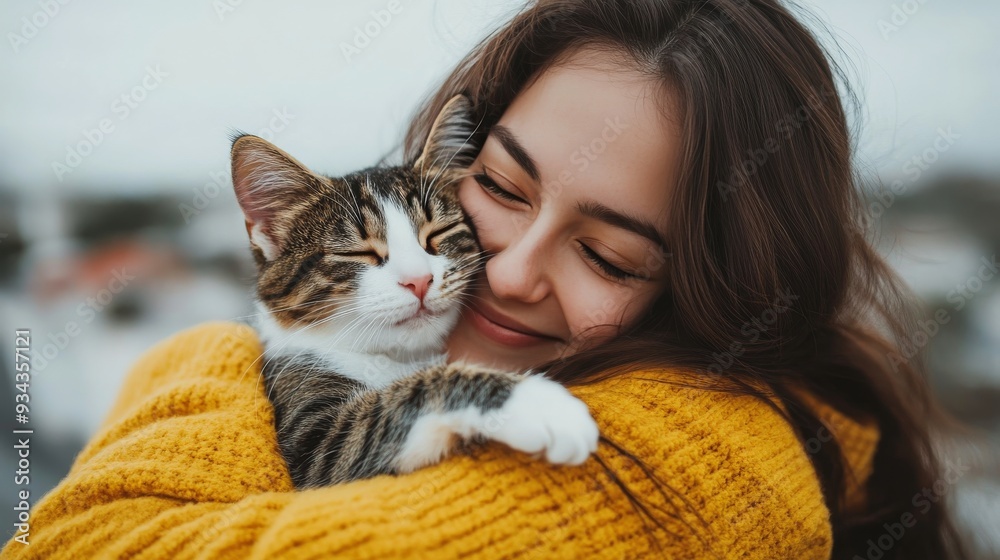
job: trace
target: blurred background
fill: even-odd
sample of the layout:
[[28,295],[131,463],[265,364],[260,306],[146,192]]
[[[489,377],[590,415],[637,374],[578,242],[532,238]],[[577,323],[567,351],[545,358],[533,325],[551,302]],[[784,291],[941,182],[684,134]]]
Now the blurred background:
[[[399,156],[397,148],[416,105],[474,44],[520,9],[521,0],[380,0],[278,3],[208,0],[153,3],[38,0],[0,3],[0,23],[8,44],[0,47],[0,74],[8,85],[0,89],[0,318],[5,348],[12,349],[14,328],[31,328],[35,358],[31,386],[31,492],[33,504],[60,480],[111,404],[130,365],[153,344],[198,322],[241,318],[250,312],[249,289],[253,273],[242,217],[233,196],[228,167],[229,134],[234,128],[267,137],[319,172],[335,175]],[[858,163],[868,180],[870,218],[881,227],[880,248],[939,321],[913,342],[926,347],[933,386],[949,410],[993,440],[988,446],[946,442],[969,469],[953,486],[957,510],[978,558],[1000,558],[1000,462],[1000,273],[992,270],[1000,245],[1000,2],[985,0],[807,0],[800,3],[826,43],[835,37],[838,60],[849,68],[866,110],[858,124]],[[13,501],[14,456],[4,444],[0,495]],[[13,404],[12,360],[3,358],[1,398]],[[3,427],[17,429],[13,419],[4,414]],[[11,523],[3,522],[4,540],[13,534]]]

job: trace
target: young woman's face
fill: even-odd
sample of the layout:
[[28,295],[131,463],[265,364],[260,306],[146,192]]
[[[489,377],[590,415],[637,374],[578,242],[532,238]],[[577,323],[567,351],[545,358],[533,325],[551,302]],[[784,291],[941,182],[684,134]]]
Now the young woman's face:
[[489,260],[448,343],[449,359],[513,369],[529,368],[608,339],[639,316],[664,289],[667,260],[664,227],[668,198],[675,181],[680,136],[675,124],[665,119],[657,104],[663,93],[642,76],[621,70],[607,54],[583,50],[566,63],[552,68],[519,94],[490,133],[470,171],[475,175],[459,183],[460,202],[471,218]]

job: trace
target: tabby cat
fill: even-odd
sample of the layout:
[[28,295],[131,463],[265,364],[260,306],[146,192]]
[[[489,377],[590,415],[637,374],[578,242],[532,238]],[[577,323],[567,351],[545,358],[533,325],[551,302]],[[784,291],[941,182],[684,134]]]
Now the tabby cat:
[[476,156],[469,140],[474,130],[467,98],[458,94],[439,114],[421,155],[413,166],[372,167],[337,178],[319,176],[267,141],[251,135],[236,136],[231,147],[233,182],[258,270],[255,302],[259,312],[252,322],[265,346],[264,386],[273,405],[279,446],[297,488],[315,487],[385,474],[404,473],[436,462],[464,445],[492,439],[524,452],[542,454],[553,464],[580,464],[596,449],[598,430],[585,405],[557,383],[538,375],[502,371],[446,360],[444,341],[458,320],[463,296],[482,264],[471,222],[459,207],[455,184]]

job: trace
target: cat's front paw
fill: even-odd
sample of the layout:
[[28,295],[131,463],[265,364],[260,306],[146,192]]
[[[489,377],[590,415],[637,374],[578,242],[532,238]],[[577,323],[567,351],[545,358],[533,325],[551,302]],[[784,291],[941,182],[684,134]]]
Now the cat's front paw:
[[532,454],[542,453],[549,462],[556,464],[580,465],[597,449],[599,432],[586,404],[575,397],[562,385],[540,376],[532,375],[516,384],[506,402],[498,411],[492,422],[488,422],[484,431],[486,437],[502,442],[515,449]]

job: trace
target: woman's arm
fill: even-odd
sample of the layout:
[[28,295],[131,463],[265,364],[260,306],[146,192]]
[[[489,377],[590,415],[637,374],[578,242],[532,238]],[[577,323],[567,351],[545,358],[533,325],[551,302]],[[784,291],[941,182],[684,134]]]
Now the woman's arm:
[[[750,399],[692,390],[644,379],[655,373],[635,374],[572,391],[589,405],[604,435],[650,465],[674,491],[660,494],[639,467],[605,443],[582,467],[556,467],[495,444],[404,476],[384,477],[295,493],[275,440],[272,412],[262,388],[257,360],[261,347],[250,328],[232,323],[209,323],[181,333],[153,348],[133,369],[103,427],[77,458],[68,476],[32,511],[29,546],[11,540],[3,551],[4,558],[299,558],[325,556],[368,558],[411,557],[550,557],[827,558],[830,550],[830,530],[818,483],[803,449],[785,423],[767,406]],[[643,526],[652,526],[621,491],[623,485],[645,501],[667,530],[655,529],[662,551],[657,551]]]

